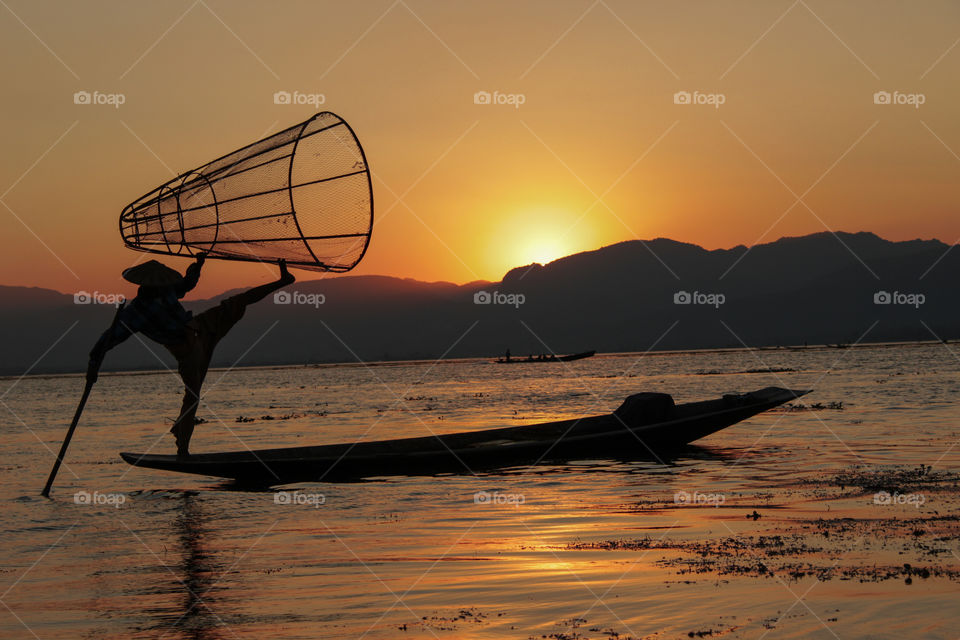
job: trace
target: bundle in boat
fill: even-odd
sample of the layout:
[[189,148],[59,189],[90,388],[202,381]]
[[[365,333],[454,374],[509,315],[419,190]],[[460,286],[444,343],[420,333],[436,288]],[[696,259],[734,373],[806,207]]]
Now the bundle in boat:
[[170,255],[190,256],[204,251],[211,258],[271,262],[285,259],[291,266],[320,271],[346,272],[360,262],[369,243],[374,218],[371,180],[364,152],[350,125],[333,113],[322,112],[299,124],[240,149],[174,178],[128,205],[120,215],[120,231],[126,245],[132,249]]

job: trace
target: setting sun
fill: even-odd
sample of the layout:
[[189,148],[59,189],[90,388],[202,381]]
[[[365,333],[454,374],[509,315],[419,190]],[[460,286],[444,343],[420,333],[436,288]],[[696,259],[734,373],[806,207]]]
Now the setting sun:
[[511,268],[532,263],[547,264],[555,260],[577,252],[599,248],[605,241],[604,234],[600,233],[598,227],[606,225],[595,217],[595,211],[584,214],[571,207],[544,205],[522,207],[504,218],[504,222],[498,231],[499,243],[502,249],[491,261],[502,274]]
[[560,242],[545,239],[536,241],[531,243],[517,252],[522,256],[518,263],[523,263],[527,264],[534,263],[546,264],[566,255],[574,251],[569,250]]

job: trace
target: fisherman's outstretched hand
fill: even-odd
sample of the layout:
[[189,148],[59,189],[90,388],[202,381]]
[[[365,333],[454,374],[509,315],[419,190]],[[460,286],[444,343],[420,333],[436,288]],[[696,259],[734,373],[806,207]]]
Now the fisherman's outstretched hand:
[[206,258],[207,257],[205,252],[201,252],[196,255],[196,263],[200,268],[204,265]]
[[280,282],[284,285],[292,283],[295,281],[295,277],[289,272],[287,268],[285,259],[280,259],[278,263],[280,271]]

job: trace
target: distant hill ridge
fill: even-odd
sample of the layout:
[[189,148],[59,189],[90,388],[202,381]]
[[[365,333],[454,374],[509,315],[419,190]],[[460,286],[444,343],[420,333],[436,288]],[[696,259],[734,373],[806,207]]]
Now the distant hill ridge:
[[[286,364],[366,360],[493,356],[509,348],[515,353],[647,350],[659,337],[658,350],[789,344],[960,338],[960,252],[937,240],[887,241],[872,233],[825,232],[756,245],[713,250],[665,238],[627,241],[567,256],[545,265],[534,264],[511,269],[499,283],[476,282],[460,285],[381,276],[346,276],[298,282],[290,287],[291,303],[277,304],[269,299],[253,307],[219,347],[214,365],[232,365],[245,353],[240,365]],[[86,353],[114,312],[110,305],[74,304],[73,295],[40,288],[0,286],[0,334],[4,352],[0,373],[80,371],[85,367]],[[109,354],[105,369],[156,368],[156,358],[134,339]],[[874,304],[879,292],[923,295],[923,305]],[[722,305],[675,304],[675,296],[682,293],[722,296]],[[231,291],[187,306],[202,310]],[[37,363],[37,359],[66,332],[65,336]]]

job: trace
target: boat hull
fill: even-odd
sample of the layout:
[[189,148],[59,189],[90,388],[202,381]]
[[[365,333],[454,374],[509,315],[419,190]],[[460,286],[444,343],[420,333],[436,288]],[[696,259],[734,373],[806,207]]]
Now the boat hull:
[[570,362],[592,357],[596,354],[596,350],[561,356],[553,356],[543,359],[531,359],[521,357],[508,360],[500,358],[492,362],[498,364],[541,364],[565,362]]
[[725,396],[721,399],[670,406],[669,414],[652,417],[623,412],[534,425],[394,440],[192,455],[184,460],[172,455],[121,453],[123,459],[134,466],[231,479],[246,485],[270,486],[302,481],[342,481],[390,475],[433,475],[443,473],[473,473],[514,466],[602,456],[656,459],[658,453],[674,450],[762,412],[799,397],[809,392],[772,387],[750,393]]

